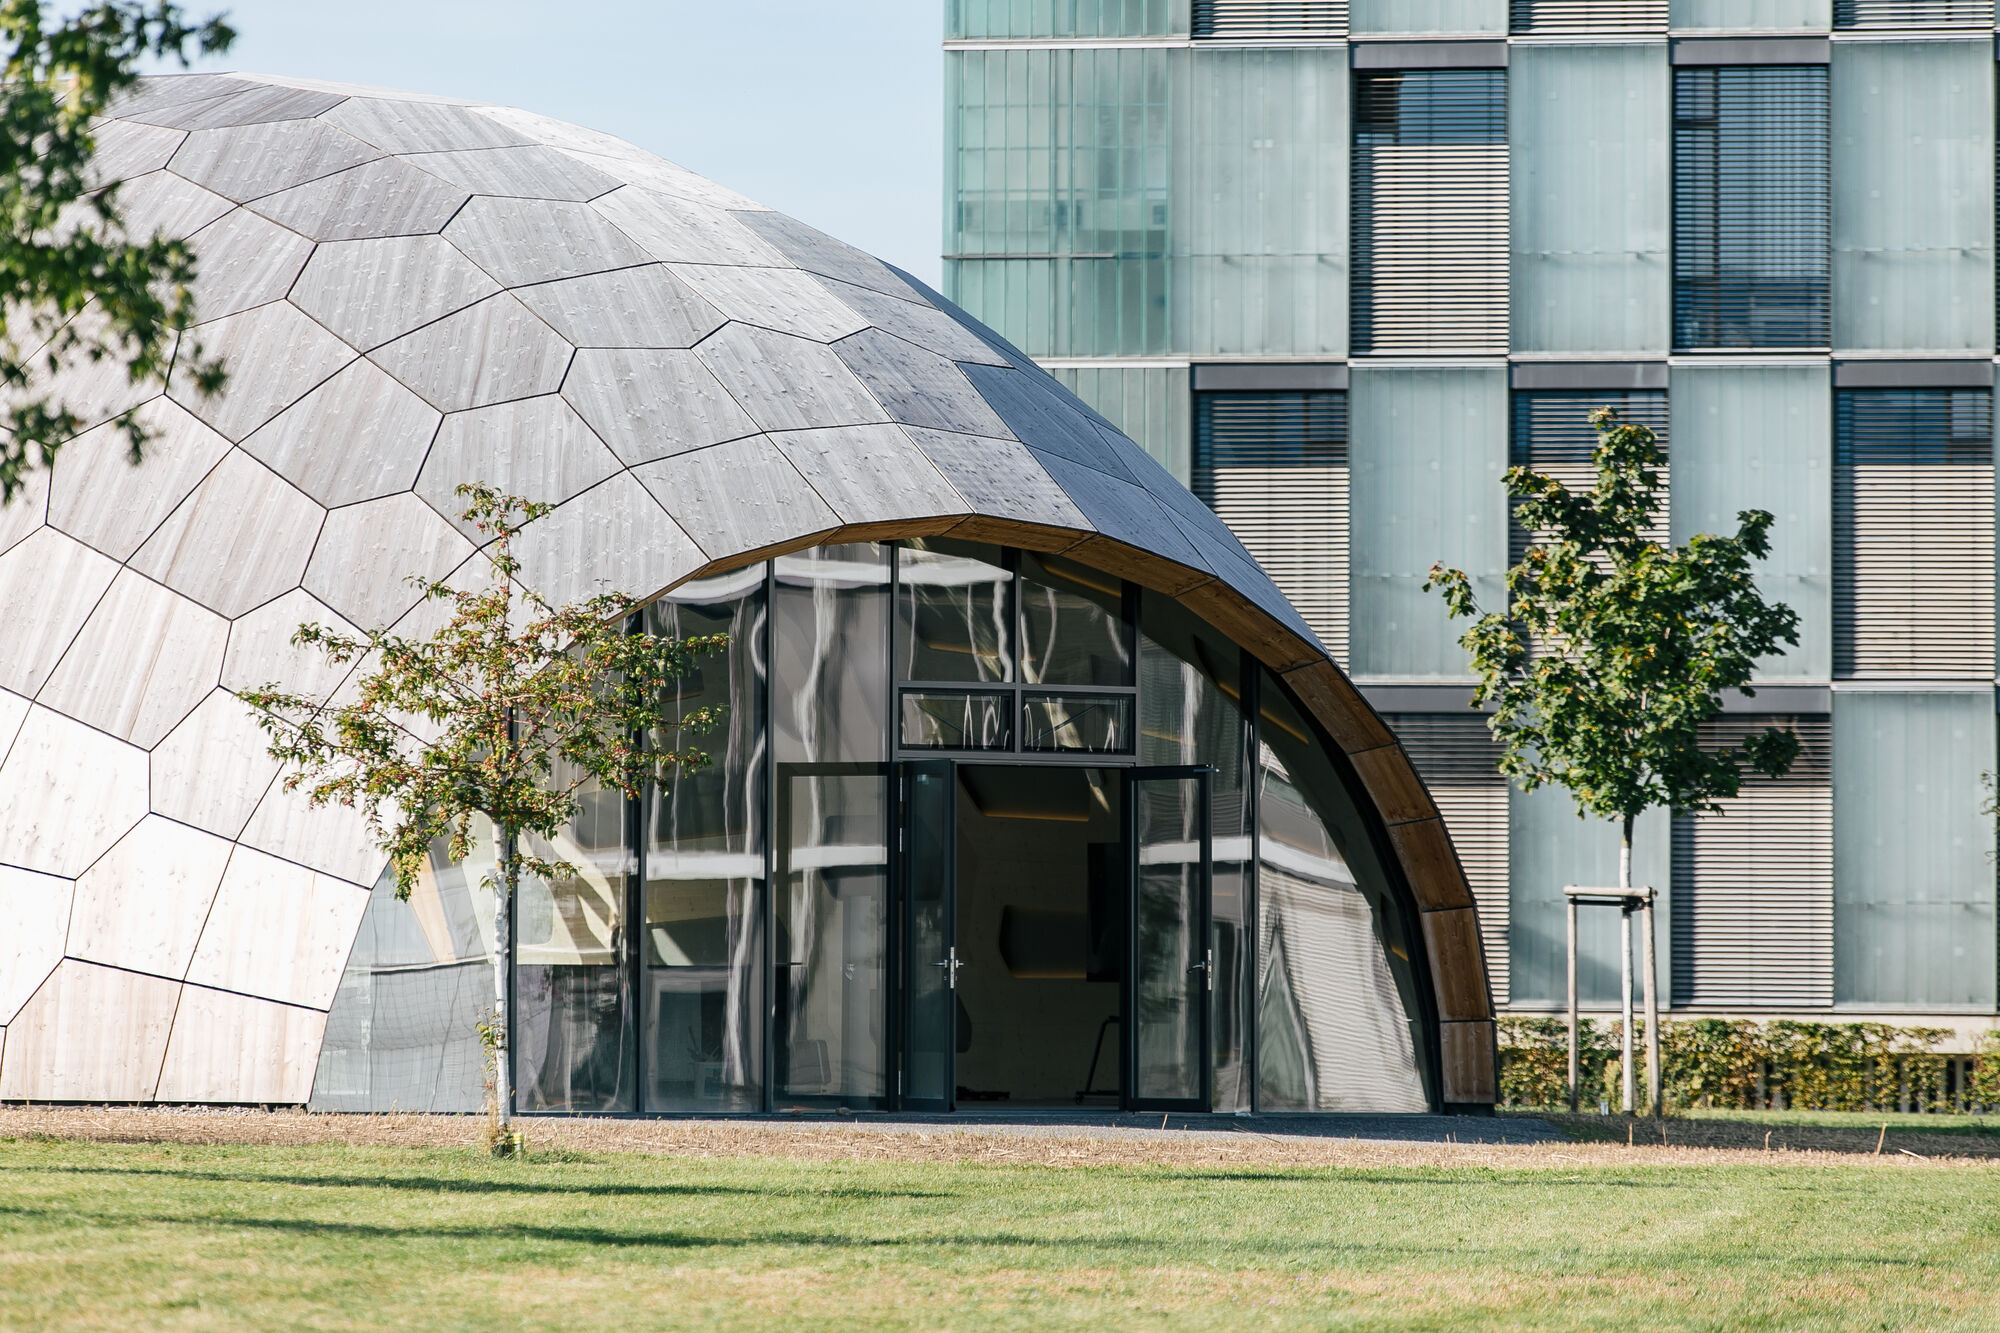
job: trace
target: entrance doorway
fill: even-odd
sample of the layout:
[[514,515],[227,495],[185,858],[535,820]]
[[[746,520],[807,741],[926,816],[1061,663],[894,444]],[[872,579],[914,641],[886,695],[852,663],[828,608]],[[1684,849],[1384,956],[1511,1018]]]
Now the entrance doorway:
[[907,764],[904,772],[905,1018],[903,1101],[910,1109],[1205,1109],[1208,1103],[1207,1032],[1213,962],[1207,944],[1211,869],[1207,770],[1011,765],[927,761]]

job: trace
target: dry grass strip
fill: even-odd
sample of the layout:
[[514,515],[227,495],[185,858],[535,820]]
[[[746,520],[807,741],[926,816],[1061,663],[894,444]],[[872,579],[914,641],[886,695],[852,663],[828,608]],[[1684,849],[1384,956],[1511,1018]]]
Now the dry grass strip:
[[[999,1127],[923,1128],[710,1121],[551,1119],[524,1120],[530,1150],[652,1154],[694,1158],[743,1157],[813,1161],[942,1162],[1051,1167],[1114,1166],[1221,1167],[1296,1166],[1573,1169],[1581,1167],[1759,1165],[1865,1167],[1902,1170],[2000,1167],[2000,1161],[1942,1151],[1927,1155],[1681,1145],[1589,1143],[1511,1145],[1395,1142],[1240,1133],[1229,1136],[1155,1132],[1139,1137],[1017,1133]],[[15,1106],[0,1107],[0,1138],[43,1138],[94,1142],[288,1146],[325,1145],[477,1149],[485,1143],[485,1121],[478,1116],[366,1115],[152,1108]]]

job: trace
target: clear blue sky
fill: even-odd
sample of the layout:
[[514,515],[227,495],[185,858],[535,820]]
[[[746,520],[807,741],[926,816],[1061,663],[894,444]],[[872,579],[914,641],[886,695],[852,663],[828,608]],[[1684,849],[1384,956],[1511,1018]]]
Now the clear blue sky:
[[190,14],[226,11],[241,35],[231,55],[204,67],[326,78],[453,95],[518,106],[621,136],[937,282],[940,244],[942,5],[938,0],[209,0],[183,0]]

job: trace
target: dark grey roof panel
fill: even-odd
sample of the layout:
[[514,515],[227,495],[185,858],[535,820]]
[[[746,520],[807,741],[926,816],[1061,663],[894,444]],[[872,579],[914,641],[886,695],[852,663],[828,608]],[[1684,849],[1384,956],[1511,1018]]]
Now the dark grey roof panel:
[[1041,451],[1057,454],[1078,464],[1132,482],[1138,481],[1122,464],[1117,453],[1098,432],[1095,421],[1079,409],[1080,405],[1051,379],[1039,378],[1015,369],[968,364],[960,368],[1016,436]]
[[909,425],[980,436],[1007,437],[1010,433],[1005,423],[973,388],[960,368],[942,356],[924,350],[873,327],[834,343],[835,354],[858,376],[895,421]]
[[1100,534],[1200,571],[1214,571],[1155,499],[1138,484],[1113,477],[1030,446],[1031,450]]

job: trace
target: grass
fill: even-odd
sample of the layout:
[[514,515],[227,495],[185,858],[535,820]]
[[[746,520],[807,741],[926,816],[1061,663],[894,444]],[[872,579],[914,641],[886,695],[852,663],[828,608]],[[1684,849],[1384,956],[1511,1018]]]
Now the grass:
[[76,1143],[39,1136],[0,1139],[0,1328],[545,1327],[684,1328],[1103,1329],[1985,1329],[2000,1325],[2000,1185],[1989,1167],[1871,1163],[1620,1165],[1602,1150],[1576,1167],[1543,1153],[1534,1166],[1007,1166],[982,1162],[683,1157],[558,1150],[498,1163],[462,1148]]
[[1763,1111],[1698,1108],[1675,1113],[1680,1118],[1744,1123],[1768,1126],[1777,1125],[1873,1130],[1886,1123],[1892,1131],[1917,1131],[1929,1135],[2000,1136],[2000,1116],[1965,1114],[1923,1114],[1892,1112],[1843,1112],[1807,1110]]

